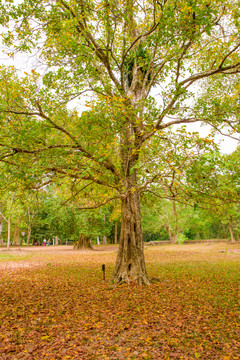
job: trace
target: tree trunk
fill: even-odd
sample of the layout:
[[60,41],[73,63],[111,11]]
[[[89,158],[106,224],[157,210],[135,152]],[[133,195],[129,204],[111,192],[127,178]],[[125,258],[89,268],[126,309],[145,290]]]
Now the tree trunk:
[[233,222],[231,217],[230,220],[228,224],[228,226],[231,238],[231,243],[235,243],[235,239],[233,229]]
[[171,230],[169,225],[166,225],[166,229],[169,237],[169,239],[171,243],[173,242],[172,237]]
[[180,231],[179,228],[178,224],[179,222],[178,218],[178,214],[176,206],[176,203],[174,199],[172,202],[172,209],[174,218],[174,222],[172,227],[173,229],[171,230],[170,224],[169,227],[169,231],[171,232],[171,236],[170,241],[173,243],[177,243],[178,236]]
[[56,246],[59,245],[59,241],[58,236],[55,236],[55,244]]
[[107,238],[105,234],[104,233],[102,243],[103,245],[107,245]]
[[[138,65],[135,57],[132,72],[132,79],[128,85],[129,87],[127,93],[128,97],[131,98],[131,108],[136,110],[139,115],[135,118],[136,115],[126,114],[126,127],[123,128],[120,137],[120,146],[121,168],[123,176],[123,184],[125,188],[125,196],[121,196],[121,226],[118,253],[114,271],[110,282],[115,286],[122,283],[129,283],[133,281],[140,285],[150,285],[145,264],[143,239],[141,225],[140,204],[137,179],[137,171],[136,166],[139,160],[139,151],[142,145],[141,130],[135,126],[143,109],[140,104],[144,94],[143,81],[143,74],[142,70]],[[135,38],[137,34],[133,30],[134,19],[129,15],[128,28],[130,37]],[[134,2],[131,0],[129,4]]]
[[29,207],[27,211],[28,215],[28,226],[27,241],[27,246],[29,246],[31,235],[31,231],[33,216],[34,218],[35,213],[34,210],[31,214],[29,209]]
[[180,229],[176,228],[172,231],[170,225],[166,225],[166,229],[168,233],[170,242],[172,243],[176,243],[177,241],[177,239],[179,234],[179,230]]
[[2,236],[3,224],[2,218],[0,215],[0,245],[3,245],[3,240]]
[[106,217],[104,213],[104,233],[102,243],[103,245],[107,245],[107,238],[105,234],[106,222]]
[[8,251],[9,250],[10,244],[10,239],[11,225],[11,220],[9,217],[8,222],[8,231],[7,246]]
[[140,209],[139,194],[135,191],[130,193],[127,197],[122,200],[122,218],[119,248],[115,268],[110,282],[116,285],[123,283],[128,283],[132,280],[137,282],[139,284],[150,284],[146,270],[144,256],[144,249],[142,236],[141,223]]
[[27,239],[27,246],[29,246],[31,235],[31,226],[28,226]]
[[117,244],[118,242],[118,225],[116,221],[115,225],[115,229],[114,240],[114,244]]
[[20,244],[20,237],[19,230],[18,221],[15,225],[14,229],[14,233],[13,244],[19,246]]
[[175,243],[176,245],[178,238],[179,232],[180,232],[178,227],[174,229],[174,234],[173,232],[172,239],[173,243]]
[[74,245],[74,249],[92,249],[92,247],[90,243],[91,238],[82,234],[81,234],[78,240],[79,241],[76,241]]

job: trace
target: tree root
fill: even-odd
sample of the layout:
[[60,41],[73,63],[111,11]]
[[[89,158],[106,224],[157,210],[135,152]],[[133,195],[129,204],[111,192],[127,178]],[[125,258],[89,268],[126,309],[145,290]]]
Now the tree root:
[[125,284],[129,285],[132,281],[133,282],[138,285],[150,285],[151,283],[146,275],[140,274],[142,275],[136,276],[132,276],[134,277],[129,276],[126,272],[123,272],[123,273],[113,277],[112,278],[110,281],[110,286],[114,288],[118,287],[116,286],[122,286],[120,285]]

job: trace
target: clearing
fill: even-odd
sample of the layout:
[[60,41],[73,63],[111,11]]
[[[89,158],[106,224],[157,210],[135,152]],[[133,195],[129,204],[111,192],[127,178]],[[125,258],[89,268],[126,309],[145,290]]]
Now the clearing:
[[205,244],[200,244],[147,246],[145,250],[146,260],[149,277],[159,279],[150,286],[123,285],[115,290],[109,290],[107,281],[103,281],[101,268],[102,264],[106,264],[106,279],[110,279],[117,253],[117,246],[95,247],[95,251],[78,251],[69,246],[11,248],[9,252],[0,247],[0,360],[24,359],[29,360],[58,360],[76,359],[80,360],[123,359],[173,359],[240,360],[240,244],[219,243]]

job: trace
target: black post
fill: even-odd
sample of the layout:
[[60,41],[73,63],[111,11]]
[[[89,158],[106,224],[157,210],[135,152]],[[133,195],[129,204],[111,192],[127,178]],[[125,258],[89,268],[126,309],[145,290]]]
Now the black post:
[[103,264],[102,267],[103,277],[104,282],[105,280],[105,264]]

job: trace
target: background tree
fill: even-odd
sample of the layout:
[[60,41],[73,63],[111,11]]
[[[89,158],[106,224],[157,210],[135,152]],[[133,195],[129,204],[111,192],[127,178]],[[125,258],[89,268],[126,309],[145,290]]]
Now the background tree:
[[239,147],[236,151],[229,155],[224,155],[220,156],[219,153],[209,153],[202,156],[188,169],[187,176],[189,187],[188,189],[190,197],[201,207],[207,211],[210,215],[221,223],[227,225],[230,233],[231,241],[235,243],[234,228],[238,233],[239,221],[239,213],[240,193],[239,180],[240,176],[239,167]]
[[[82,207],[96,208],[118,198],[121,203],[121,235],[116,265],[112,278],[113,283],[129,282],[131,278],[140,283],[149,284],[145,266],[142,237],[139,194],[157,182],[164,186],[158,166],[151,166],[151,175],[148,176],[149,163],[145,162],[147,151],[154,153],[155,144],[161,141],[163,155],[168,152],[168,131],[172,126],[200,121],[210,124],[216,129],[222,130],[222,124],[230,124],[231,130],[238,130],[238,112],[232,112],[230,107],[224,107],[224,113],[216,110],[212,116],[213,107],[204,105],[206,99],[205,93],[196,100],[190,88],[198,82],[212,92],[213,99],[220,103],[216,88],[216,81],[227,81],[226,78],[234,79],[240,68],[239,44],[239,7],[236,1],[170,1],[98,0],[94,2],[67,0],[52,0],[35,4],[32,0],[24,0],[17,6],[8,1],[1,5],[1,25],[11,24],[11,29],[4,35],[5,43],[15,51],[38,52],[41,61],[47,65],[46,73],[42,80],[34,72],[20,81],[12,70],[1,69],[0,117],[1,129],[1,160],[15,167],[21,176],[20,163],[29,182],[45,177],[47,181],[60,183],[64,177],[79,182],[77,193],[87,186],[92,194],[100,192],[99,187],[104,188],[97,198],[98,202],[83,200]],[[94,94],[88,110],[81,114],[65,107],[66,103],[75,98],[82,99],[82,95],[89,91]],[[229,82],[228,92],[230,97],[239,92],[235,80]],[[154,85],[160,93],[159,103],[151,97]],[[156,164],[157,153],[152,163]]]

